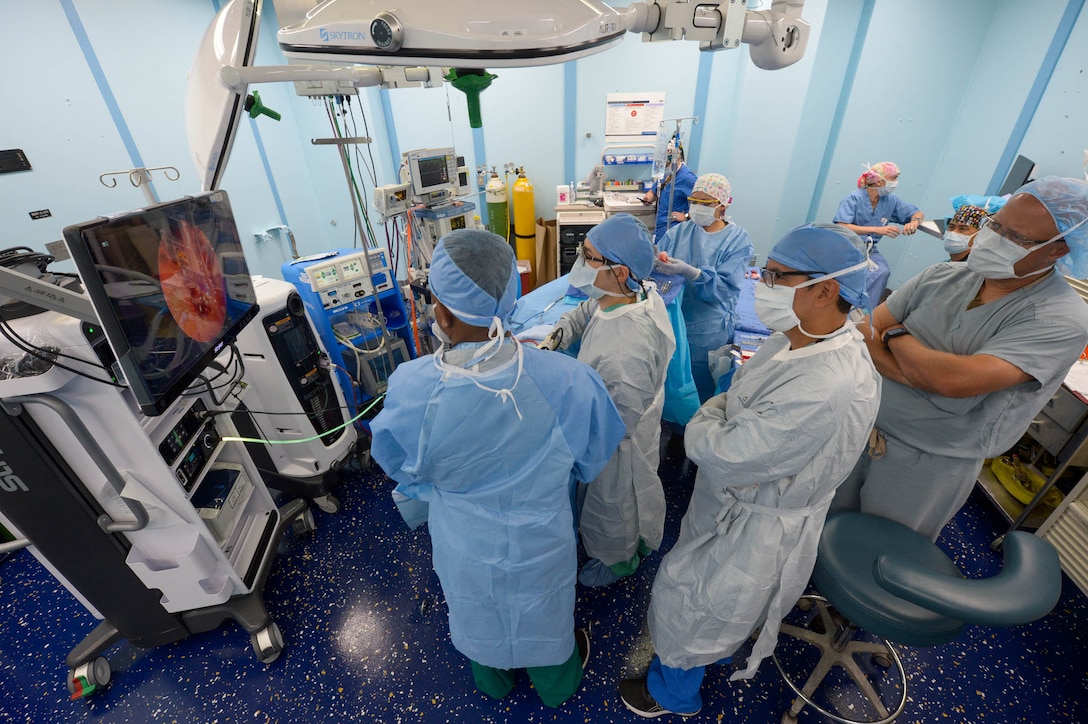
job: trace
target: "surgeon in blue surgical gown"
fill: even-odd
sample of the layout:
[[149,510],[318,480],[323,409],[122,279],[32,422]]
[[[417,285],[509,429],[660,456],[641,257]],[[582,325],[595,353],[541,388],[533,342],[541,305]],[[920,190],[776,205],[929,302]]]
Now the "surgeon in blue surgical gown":
[[456,230],[445,236],[435,250],[430,275],[441,348],[433,355],[401,364],[391,377],[383,411],[372,422],[372,456],[397,483],[393,496],[410,526],[429,522],[434,563],[448,606],[451,643],[470,659],[477,689],[501,699],[514,687],[516,670],[524,667],[545,705],[556,707],[576,692],[590,647],[586,632],[573,628],[577,558],[572,499],[574,481],[595,479],[624,437],[625,426],[597,373],[576,359],[521,345],[504,331],[516,298],[517,272],[513,252],[501,237],[481,230]]

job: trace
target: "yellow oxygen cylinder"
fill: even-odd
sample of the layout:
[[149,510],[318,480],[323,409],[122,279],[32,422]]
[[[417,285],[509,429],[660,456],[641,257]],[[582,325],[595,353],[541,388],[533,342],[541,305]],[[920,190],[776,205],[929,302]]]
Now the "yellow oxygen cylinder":
[[530,272],[523,293],[530,291],[535,287],[535,265],[536,247],[535,204],[534,192],[532,184],[526,177],[523,168],[519,168],[517,178],[512,188],[513,204],[513,222],[515,242],[515,253],[517,259],[530,261]]

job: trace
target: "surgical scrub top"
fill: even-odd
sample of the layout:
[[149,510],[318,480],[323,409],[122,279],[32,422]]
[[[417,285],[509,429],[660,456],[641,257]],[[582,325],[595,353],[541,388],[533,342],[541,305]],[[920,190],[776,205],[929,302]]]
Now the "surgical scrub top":
[[[597,372],[570,357],[525,346],[519,362],[515,342],[507,340],[496,355],[473,374],[439,369],[432,355],[401,364],[390,378],[384,409],[372,422],[372,456],[395,482],[398,496],[429,501],[429,525],[434,563],[448,607],[452,645],[473,661],[498,669],[559,665],[574,652],[574,617],[577,553],[572,504],[573,480],[594,480],[614,453],[626,429]],[[442,357],[448,366],[465,365],[482,345],[460,344]],[[510,390],[501,397],[491,390]]]
[[1088,343],[1088,306],[1060,275],[1052,272],[1040,281],[993,301],[968,310],[984,279],[963,264],[945,262],[926,269],[894,292],[886,302],[888,310],[922,343],[934,349],[961,355],[990,354],[1014,365],[1035,379],[1006,389],[966,398],[951,398],[885,380],[877,427],[903,442],[927,453],[955,458],[982,459],[999,455],[1016,443],[1034,416],[1053,394]]
[[[841,201],[833,221],[842,222],[860,226],[883,226],[889,224],[904,224],[910,221],[911,217],[919,211],[918,207],[904,201],[894,193],[879,198],[874,210],[867,189],[857,189]],[[872,233],[861,236],[872,236],[875,241],[879,241],[883,235]],[[874,304],[879,300],[873,300]]]
[[731,341],[736,320],[736,306],[754,249],[747,231],[734,223],[729,223],[721,230],[709,233],[693,222],[689,221],[674,226],[658,244],[659,250],[702,270],[702,274],[694,281],[686,280],[682,308],[690,344],[709,350],[714,350]]

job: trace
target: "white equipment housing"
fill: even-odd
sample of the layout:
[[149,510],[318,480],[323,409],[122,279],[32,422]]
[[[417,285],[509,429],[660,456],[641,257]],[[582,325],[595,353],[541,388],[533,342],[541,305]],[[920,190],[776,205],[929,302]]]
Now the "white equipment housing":
[[325,512],[337,512],[340,504],[330,491],[337,484],[340,469],[356,448],[357,434],[353,424],[326,435],[328,431],[347,422],[345,398],[337,378],[323,362],[328,356],[294,286],[282,280],[257,277],[253,280],[261,313],[238,336],[236,343],[245,365],[244,381],[249,385],[244,406],[232,415],[235,424],[246,436],[279,441],[310,440],[291,444],[247,444],[251,455],[269,487],[311,499]]

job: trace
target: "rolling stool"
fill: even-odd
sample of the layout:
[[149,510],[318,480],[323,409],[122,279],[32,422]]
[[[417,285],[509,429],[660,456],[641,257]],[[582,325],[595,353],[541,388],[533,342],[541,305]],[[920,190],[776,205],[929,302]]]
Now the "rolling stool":
[[[850,512],[828,518],[822,534],[812,579],[821,596],[804,596],[801,600],[816,604],[824,632],[783,624],[780,632],[820,647],[821,658],[801,689],[789,677],[775,654],[774,662],[797,697],[782,718],[784,724],[796,722],[798,713],[807,704],[835,722],[881,724],[893,721],[903,712],[907,697],[907,674],[889,641],[911,646],[934,646],[952,641],[967,624],[1010,626],[1032,622],[1048,614],[1059,600],[1062,584],[1060,563],[1055,549],[1043,539],[1021,531],[1009,533],[1004,542],[1004,564],[1001,573],[986,579],[965,579],[952,561],[929,539],[896,522],[878,516]],[[880,720],[847,720],[817,705],[811,697],[828,672],[836,665],[843,667],[876,709]],[[890,712],[853,656],[868,653],[884,666],[896,665],[901,681],[901,699]],[[852,640],[860,628],[874,635],[881,643]],[[831,605],[841,617],[837,622],[827,608]]]

